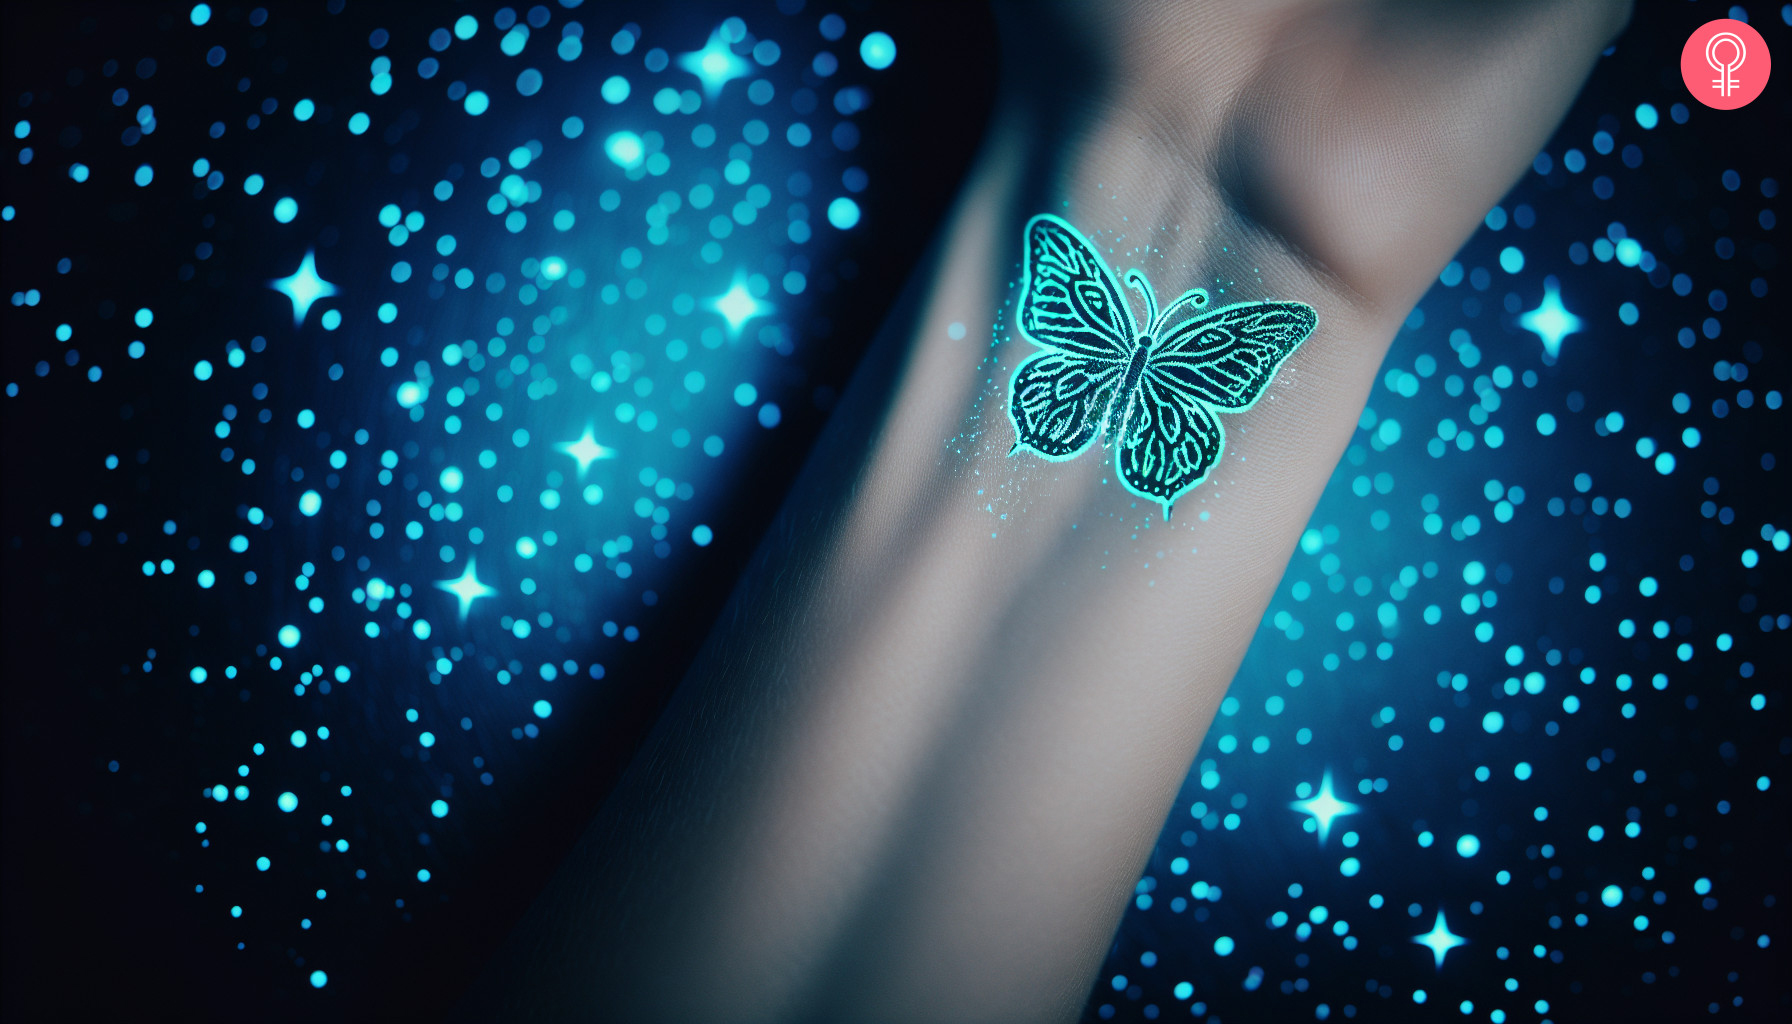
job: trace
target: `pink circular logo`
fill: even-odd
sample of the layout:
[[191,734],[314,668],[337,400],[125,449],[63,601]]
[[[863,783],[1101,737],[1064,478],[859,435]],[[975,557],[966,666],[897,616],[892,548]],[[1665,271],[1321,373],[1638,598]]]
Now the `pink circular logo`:
[[1750,103],[1762,93],[1770,75],[1771,59],[1764,38],[1746,23],[1731,19],[1718,19],[1706,23],[1693,32],[1683,49],[1681,60],[1682,78],[1691,95],[1706,106],[1723,110],[1737,109]]

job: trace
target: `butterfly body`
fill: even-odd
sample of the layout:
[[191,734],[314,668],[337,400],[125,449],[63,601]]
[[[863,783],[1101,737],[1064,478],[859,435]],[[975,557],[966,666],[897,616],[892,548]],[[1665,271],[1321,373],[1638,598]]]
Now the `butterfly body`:
[[1135,394],[1137,384],[1142,375],[1153,339],[1148,336],[1141,336],[1137,340],[1122,383],[1118,389],[1116,397],[1110,404],[1108,414],[1104,422],[1103,437],[1105,443],[1111,446],[1113,438],[1122,434]]
[[1160,312],[1146,276],[1137,268],[1126,273],[1126,284],[1141,293],[1147,310],[1142,331],[1136,324],[1123,292],[1092,245],[1065,220],[1045,213],[1028,221],[1019,324],[1022,335],[1044,350],[1022,361],[1011,377],[1009,411],[1018,437],[1011,454],[1024,447],[1051,461],[1064,461],[1084,453],[1099,434],[1115,453],[1116,471],[1129,492],[1161,502],[1167,519],[1176,499],[1203,481],[1223,454],[1224,432],[1215,412],[1240,412],[1253,406],[1281,364],[1318,324],[1315,312],[1298,302],[1244,302],[1205,312],[1209,295],[1199,288],[1185,293]]

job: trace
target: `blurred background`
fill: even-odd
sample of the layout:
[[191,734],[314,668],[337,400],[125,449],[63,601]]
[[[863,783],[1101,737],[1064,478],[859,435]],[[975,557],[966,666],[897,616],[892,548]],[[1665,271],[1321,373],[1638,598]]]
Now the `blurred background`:
[[[286,5],[15,5],[5,9],[4,314],[4,1010],[23,1019],[158,1011],[193,1019],[439,1016],[507,934],[607,792],[702,639],[851,371],[940,222],[984,128],[997,59],[986,9],[862,3],[383,5],[313,0]],[[1690,100],[1677,74],[1681,43],[1703,21],[1736,16],[1785,46],[1788,8],[1647,4],[1603,61],[1558,134],[1411,315],[1161,838],[1086,1009],[1088,1019],[1777,1019],[1792,999],[1784,974],[1788,632],[1785,366],[1776,229],[1788,104],[1777,84],[1747,109],[1719,113]]]

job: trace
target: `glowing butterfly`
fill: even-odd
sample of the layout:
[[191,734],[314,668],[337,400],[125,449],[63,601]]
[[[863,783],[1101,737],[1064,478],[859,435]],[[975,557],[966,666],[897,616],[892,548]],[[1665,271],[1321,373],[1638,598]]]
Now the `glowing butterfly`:
[[1010,455],[1024,446],[1050,461],[1065,461],[1084,452],[1099,433],[1115,450],[1117,474],[1130,492],[1162,503],[1168,519],[1175,501],[1206,478],[1223,454],[1225,435],[1215,412],[1238,413],[1253,407],[1283,362],[1318,325],[1315,310],[1300,302],[1244,302],[1202,312],[1210,298],[1204,289],[1189,290],[1160,312],[1145,273],[1135,268],[1124,279],[1145,298],[1147,330],[1137,329],[1125,297],[1094,248],[1071,224],[1056,216],[1042,213],[1027,223],[1018,328],[1027,339],[1045,350],[1023,361],[1011,377],[1009,412],[1018,436]]

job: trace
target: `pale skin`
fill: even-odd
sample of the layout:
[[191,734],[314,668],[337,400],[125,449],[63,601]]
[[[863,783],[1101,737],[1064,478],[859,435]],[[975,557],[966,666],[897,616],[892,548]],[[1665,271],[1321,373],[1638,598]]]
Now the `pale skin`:
[[[1440,268],[1530,163],[1629,11],[1615,2],[1384,3],[1285,1],[1020,5],[1001,10],[1004,79],[990,135],[936,247],[858,373],[733,599],[645,748],[466,1008],[468,1018],[703,1021],[1072,1021],[1079,1013],[1140,871],[1295,544],[1350,435],[1391,337]],[[1053,465],[1010,450],[1006,375],[1035,349],[1006,323],[992,364],[985,339],[1015,277],[1026,218],[1049,209],[1116,249],[1160,249],[1135,258],[1165,299],[1246,265],[1259,274],[1226,301],[1275,296],[1312,304],[1320,322],[1253,410],[1226,418],[1226,458],[1164,525],[1159,508],[1122,491],[1102,447]],[[1014,514],[995,528],[978,488],[999,489]]]

